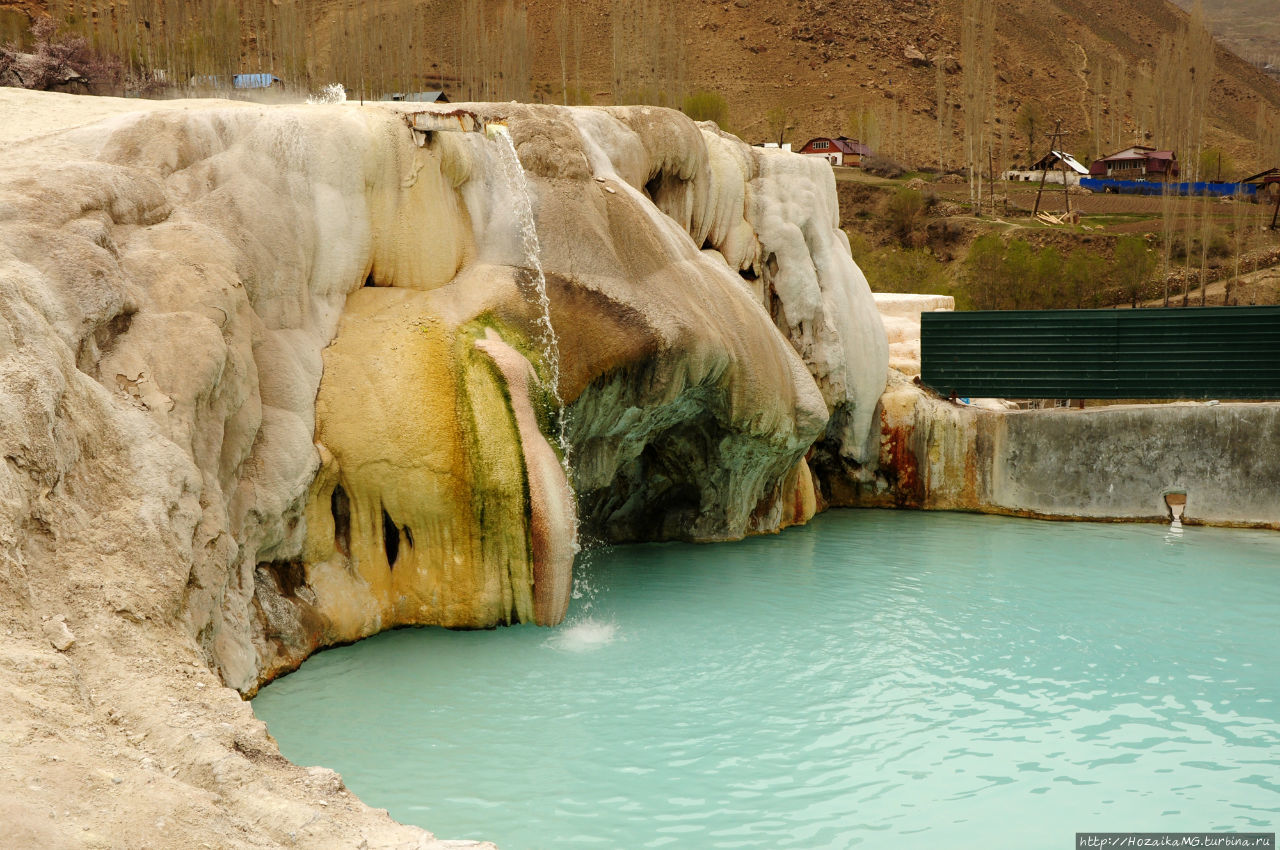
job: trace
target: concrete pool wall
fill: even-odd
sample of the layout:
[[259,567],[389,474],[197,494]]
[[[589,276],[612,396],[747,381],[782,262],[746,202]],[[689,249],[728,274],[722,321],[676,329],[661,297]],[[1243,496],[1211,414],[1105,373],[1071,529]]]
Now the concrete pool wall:
[[1187,493],[1186,519],[1189,523],[1280,528],[1280,403],[1182,403],[1015,410],[996,400],[975,400],[973,405],[956,404],[920,389],[911,379],[918,373],[919,310],[949,309],[948,298],[897,296],[878,296],[890,338],[893,367],[889,387],[880,402],[879,468],[873,478],[826,495],[832,504],[954,510],[1067,519],[1164,521],[1170,517],[1163,495],[1172,489]]
[[876,483],[862,487],[849,504],[875,504],[943,510],[967,510],[1014,515],[1111,520],[1166,520],[1169,515],[1163,497],[1170,489],[1187,491],[1187,520],[1192,523],[1280,528],[1280,405],[1270,403],[1131,405],[1095,408],[1003,411],[953,407],[949,402],[921,397],[915,399],[888,398],[883,409],[881,471]]

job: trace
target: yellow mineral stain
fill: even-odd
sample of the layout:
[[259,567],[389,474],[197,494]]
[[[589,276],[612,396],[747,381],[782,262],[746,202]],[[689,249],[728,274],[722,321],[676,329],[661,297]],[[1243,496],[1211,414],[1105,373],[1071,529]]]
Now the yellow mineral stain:
[[524,456],[530,504],[530,531],[533,560],[533,621],[539,625],[558,625],[566,615],[572,587],[575,511],[572,492],[564,470],[552,447],[540,431],[530,395],[530,382],[535,376],[530,362],[490,328],[484,339],[476,340],[475,347],[491,358],[504,377]]
[[370,196],[370,207],[373,238],[370,274],[375,285],[430,290],[447,285],[476,254],[471,221],[458,189],[470,174],[469,154],[452,133],[435,134],[430,147],[418,148],[403,142],[389,147],[397,154],[384,160],[382,190]]
[[399,625],[489,626],[505,623],[531,609],[524,473],[518,434],[500,379],[476,359],[456,359],[456,329],[433,313],[430,294],[401,288],[361,288],[349,297],[337,338],[324,354],[324,374],[317,399],[317,438],[324,462],[308,504],[308,577],[318,596],[318,608],[340,641]]

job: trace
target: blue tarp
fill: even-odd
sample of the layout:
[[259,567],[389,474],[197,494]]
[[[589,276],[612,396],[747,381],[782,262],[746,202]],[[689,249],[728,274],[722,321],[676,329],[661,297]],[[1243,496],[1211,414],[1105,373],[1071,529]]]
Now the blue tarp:
[[252,73],[248,74],[235,74],[232,79],[234,88],[241,89],[246,89],[269,88],[274,84],[282,82],[278,78],[271,74],[265,73]]
[[[248,73],[231,75],[231,86],[236,89],[252,89],[269,88],[273,85],[283,83],[278,77],[268,73]],[[226,87],[226,77],[215,75],[201,75],[190,77],[190,83],[193,87],[221,89]]]
[[1166,189],[1173,194],[1181,196],[1195,195],[1228,196],[1240,194],[1251,197],[1257,192],[1257,184],[1249,184],[1213,182],[1191,182],[1169,183],[1089,178],[1083,178],[1079,181],[1081,187],[1100,193],[1150,195],[1159,196],[1165,193]]

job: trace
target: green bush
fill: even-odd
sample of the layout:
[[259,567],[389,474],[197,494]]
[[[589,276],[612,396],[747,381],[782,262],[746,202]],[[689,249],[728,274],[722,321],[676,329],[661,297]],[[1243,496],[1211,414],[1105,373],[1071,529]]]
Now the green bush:
[[[1232,252],[1229,238],[1221,228],[1213,227],[1210,233],[1207,245],[1207,257],[1213,259],[1229,256]],[[1185,261],[1187,257],[1187,245],[1185,237],[1182,233],[1175,233],[1170,241],[1170,259],[1180,261]],[[1193,263],[1199,264],[1204,243],[1199,233],[1192,235],[1190,246],[1190,253]]]
[[997,309],[1008,308],[1004,301],[1004,269],[1005,247],[999,236],[995,234],[984,234],[974,241],[965,260],[965,276],[968,290],[975,309]]
[[1056,306],[1068,306],[1064,275],[1064,260],[1059,250],[1050,244],[1040,251],[1036,258],[1034,272],[1035,287],[1041,299],[1046,300]]
[[1215,227],[1211,232],[1208,247],[1207,257],[1212,258],[1223,258],[1231,255],[1232,251],[1230,242],[1225,232],[1220,229]]
[[1051,245],[1038,250],[1024,240],[1014,239],[1005,244],[997,234],[987,234],[975,240],[965,261],[965,282],[976,309],[1050,309],[1096,307],[1123,301],[1134,303],[1149,295],[1156,263],[1154,254],[1141,238],[1129,236],[1118,239],[1113,259],[1108,260],[1078,247],[1065,259],[1057,248]]
[[692,119],[696,121],[713,121],[722,129],[727,129],[729,124],[729,108],[726,100],[720,93],[703,90],[689,95],[683,100],[682,111]]
[[872,291],[948,295],[955,298],[957,309],[973,309],[967,292],[955,285],[947,267],[926,249],[901,250],[893,247],[880,250],[871,249],[864,238],[858,237],[851,241],[855,260],[866,276]]
[[851,233],[849,238],[852,255],[865,274],[873,291],[952,295],[958,309],[1059,309],[1104,307],[1120,302],[1136,303],[1154,295],[1157,255],[1142,238],[1131,236],[1118,238],[1111,260],[1079,246],[1065,256],[1054,244],[1038,249],[1026,240],[1015,238],[1006,242],[999,234],[989,233],[976,238],[963,262],[960,282],[956,281],[949,267],[926,249],[875,248],[863,234]]
[[864,259],[871,257],[874,253],[874,247],[866,236],[862,233],[845,230],[845,233],[848,239],[850,246],[850,250],[854,260],[861,266]]
[[1061,306],[1078,309],[1099,307],[1104,304],[1103,291],[1107,270],[1105,260],[1091,252],[1081,248],[1075,248],[1067,258],[1062,268],[1062,297]]
[[921,192],[903,187],[889,197],[885,204],[885,214],[893,233],[903,247],[910,248],[918,247],[923,240],[928,202]]
[[1118,286],[1120,298],[1131,303],[1135,308],[1143,296],[1156,265],[1155,257],[1142,238],[1132,236],[1124,236],[1117,241],[1114,253],[1112,276]]

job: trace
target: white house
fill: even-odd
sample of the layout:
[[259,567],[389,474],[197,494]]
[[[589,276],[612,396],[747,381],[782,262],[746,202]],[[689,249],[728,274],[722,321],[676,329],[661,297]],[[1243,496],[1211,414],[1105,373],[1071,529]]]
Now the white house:
[[1077,161],[1071,154],[1061,151],[1052,151],[1039,161],[1026,168],[1015,167],[1003,173],[1002,178],[1010,181],[1039,183],[1043,177],[1045,183],[1062,185],[1064,181],[1069,185],[1078,185],[1080,178],[1089,176],[1089,170]]

